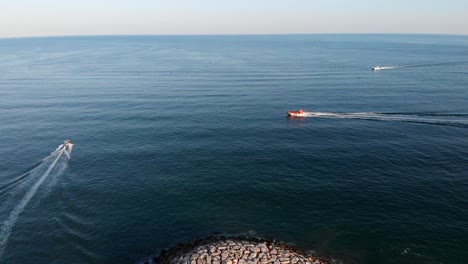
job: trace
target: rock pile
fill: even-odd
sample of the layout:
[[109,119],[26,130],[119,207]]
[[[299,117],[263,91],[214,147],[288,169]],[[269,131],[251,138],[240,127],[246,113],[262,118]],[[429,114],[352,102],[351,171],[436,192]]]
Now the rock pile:
[[262,264],[294,264],[298,263],[317,264],[327,264],[328,262],[324,259],[312,256],[307,256],[300,250],[294,247],[275,242],[258,239],[234,238],[229,238],[221,239],[217,237],[211,237],[188,244],[180,244],[170,250],[161,252],[161,254],[153,259],[153,263],[168,264]]

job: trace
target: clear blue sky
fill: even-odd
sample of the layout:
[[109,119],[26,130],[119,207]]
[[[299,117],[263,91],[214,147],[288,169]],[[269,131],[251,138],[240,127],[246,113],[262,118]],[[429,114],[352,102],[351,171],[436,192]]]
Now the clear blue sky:
[[261,34],[314,33],[420,33],[443,34],[468,34],[468,0],[303,0],[146,0],[0,0],[0,37],[70,35],[146,34]]

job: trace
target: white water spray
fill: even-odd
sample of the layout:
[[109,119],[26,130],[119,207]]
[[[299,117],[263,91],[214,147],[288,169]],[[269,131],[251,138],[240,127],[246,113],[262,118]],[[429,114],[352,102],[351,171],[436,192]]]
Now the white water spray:
[[12,230],[19,216],[24,210],[25,208],[36,193],[40,186],[49,175],[56,165],[64,153],[70,158],[69,154],[70,154],[73,145],[69,144],[68,150],[61,145],[50,156],[57,155],[53,162],[39,179],[24,196],[18,204],[14,208],[10,214],[7,220],[5,220],[0,228],[0,261],[4,253]]

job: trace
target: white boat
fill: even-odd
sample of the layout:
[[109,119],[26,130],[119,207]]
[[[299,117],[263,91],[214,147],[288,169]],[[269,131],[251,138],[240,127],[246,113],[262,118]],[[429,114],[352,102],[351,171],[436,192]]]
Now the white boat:
[[58,148],[51,154],[59,153],[63,151],[70,160],[70,155],[73,145],[74,144],[70,143],[70,140],[65,140],[64,143],[59,145]]
[[373,69],[371,70],[376,71],[381,70],[385,68],[385,67],[376,66],[371,68]]

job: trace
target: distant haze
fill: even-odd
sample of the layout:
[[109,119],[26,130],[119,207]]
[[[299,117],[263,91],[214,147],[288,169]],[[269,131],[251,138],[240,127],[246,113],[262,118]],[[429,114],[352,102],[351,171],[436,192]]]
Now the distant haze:
[[116,35],[139,34],[286,34],[309,33],[416,33],[439,34],[468,34],[468,0],[448,0],[444,1],[426,0],[360,0],[355,1],[347,0],[234,0],[230,1],[216,0],[138,0],[134,1],[114,0],[82,0],[78,1],[62,0],[18,0],[12,1],[0,0],[0,37],[76,35]]

